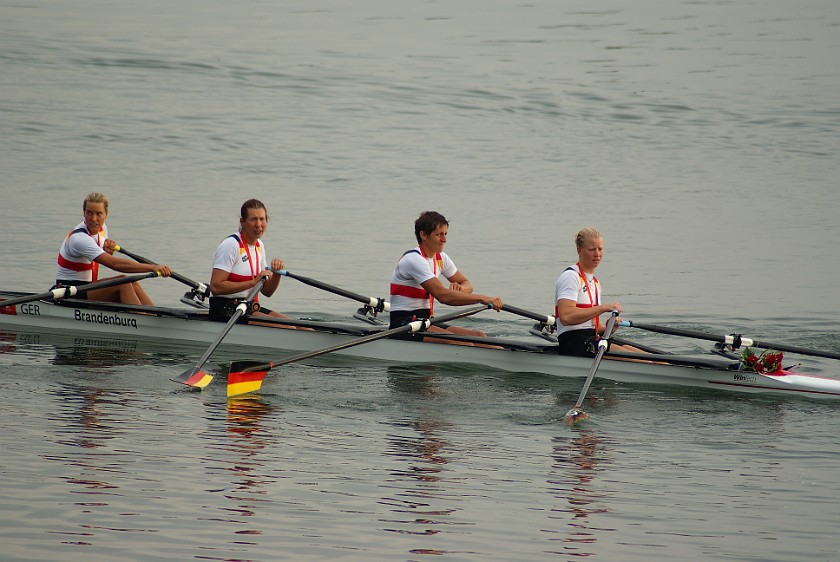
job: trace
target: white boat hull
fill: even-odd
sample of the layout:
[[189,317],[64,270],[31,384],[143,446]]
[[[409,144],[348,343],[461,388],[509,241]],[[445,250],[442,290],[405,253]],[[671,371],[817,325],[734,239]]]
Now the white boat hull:
[[[39,301],[0,308],[0,327],[89,335],[96,334],[148,340],[179,342],[209,345],[219,334],[224,325],[206,320],[206,314],[192,309],[163,309],[135,307],[144,311],[124,310],[112,305],[103,310],[83,303],[77,305],[70,300],[58,305],[48,301]],[[536,338],[525,340],[505,340],[524,344],[531,349],[498,349],[383,339],[334,352],[339,355],[396,363],[473,364],[511,372],[528,372],[564,377],[585,377],[592,364],[592,359],[557,355],[552,352],[553,346]],[[775,393],[821,399],[840,399],[840,380],[790,372],[773,376],[737,370],[621,360],[607,355],[598,370],[598,378],[630,383],[678,385],[750,393]],[[313,330],[296,330],[254,325],[235,325],[224,340],[225,347],[260,348],[267,350],[302,352],[330,347],[361,335],[347,332],[376,328],[363,324],[312,322]],[[0,299],[20,296],[20,293],[0,293]]]

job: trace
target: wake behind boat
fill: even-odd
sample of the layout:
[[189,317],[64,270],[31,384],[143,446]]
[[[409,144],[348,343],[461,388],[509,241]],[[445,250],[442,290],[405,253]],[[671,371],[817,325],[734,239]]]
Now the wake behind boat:
[[[116,336],[145,340],[208,344],[218,337],[223,324],[210,321],[206,310],[194,308],[127,305],[66,299],[58,303],[47,299],[6,306],[0,300],[0,327],[78,334]],[[597,378],[629,383],[676,385],[750,393],[771,393],[822,399],[840,399],[840,380],[784,370],[769,374],[747,371],[737,356],[702,355],[686,356],[667,353],[637,353],[607,352],[599,368]],[[449,339],[491,344],[502,349],[385,339],[339,350],[334,354],[392,363],[471,364],[510,372],[535,373],[572,378],[584,378],[592,365],[592,358],[563,356],[557,355],[556,344],[534,336],[522,338],[479,338],[451,335]],[[224,346],[278,351],[305,352],[335,346],[385,330],[384,326],[365,323],[260,318],[260,323],[235,324],[225,338]],[[32,293],[0,292],[1,300],[20,299]],[[306,327],[312,330],[282,329],[286,326]]]

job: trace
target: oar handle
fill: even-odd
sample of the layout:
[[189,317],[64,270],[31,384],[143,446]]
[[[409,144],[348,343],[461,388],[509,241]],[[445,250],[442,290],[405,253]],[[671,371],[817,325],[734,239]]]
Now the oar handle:
[[840,359],[840,353],[824,351],[772,342],[754,340],[738,334],[726,335],[717,335],[691,330],[674,328],[657,325],[639,323],[631,321],[622,321],[620,325],[663,334],[690,337],[730,345],[735,349],[742,347],[756,347],[766,349],[773,349],[785,352],[836,359]]
[[367,297],[326,283],[281,269],[282,270],[273,270],[274,273],[295,279],[303,283],[362,303],[377,311],[381,312],[390,310],[390,303],[381,298],[371,297]]
[[550,326],[556,326],[556,318],[553,316],[548,316],[529,311],[512,305],[504,304],[501,310],[536,320]]
[[[176,272],[172,271],[170,275],[172,278],[186,285],[191,287],[203,298],[209,296],[210,290],[209,286],[203,283],[200,283],[186,277]],[[115,245],[114,250],[120,252],[141,263],[152,264],[156,263],[149,259],[125,249],[119,245]]]

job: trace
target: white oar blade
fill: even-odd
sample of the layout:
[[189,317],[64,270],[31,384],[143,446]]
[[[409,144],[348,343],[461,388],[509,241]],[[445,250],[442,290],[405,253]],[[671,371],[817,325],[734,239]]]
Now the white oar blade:
[[573,426],[589,418],[589,415],[583,411],[575,408],[573,408],[568,411],[564,417],[564,422],[568,425]]

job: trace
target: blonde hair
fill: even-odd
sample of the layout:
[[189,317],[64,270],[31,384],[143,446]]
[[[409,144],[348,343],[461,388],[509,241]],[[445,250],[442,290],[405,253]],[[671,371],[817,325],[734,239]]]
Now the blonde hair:
[[599,230],[593,227],[584,227],[576,234],[575,239],[576,248],[581,249],[587,239],[603,238]]
[[88,202],[99,203],[104,204],[104,209],[107,214],[109,204],[108,199],[103,193],[93,192],[87,195],[83,203],[83,211],[86,211],[86,206]]

